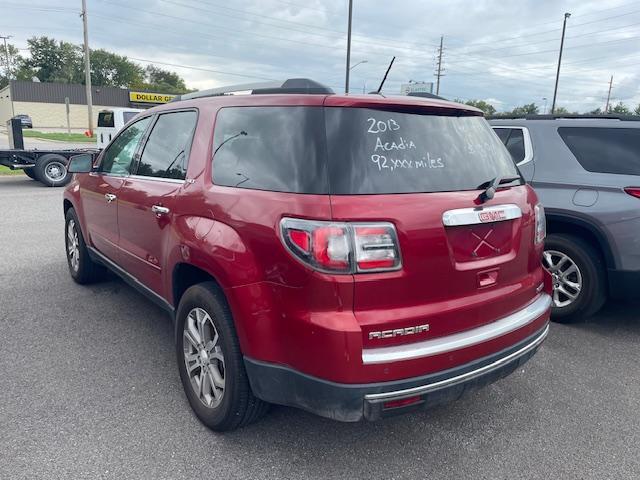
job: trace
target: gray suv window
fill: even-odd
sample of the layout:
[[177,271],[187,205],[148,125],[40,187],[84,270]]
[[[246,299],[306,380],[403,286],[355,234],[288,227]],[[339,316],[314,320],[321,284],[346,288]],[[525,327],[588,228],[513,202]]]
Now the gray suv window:
[[493,127],[495,132],[506,147],[510,154],[516,164],[519,164],[525,160],[526,154],[525,142],[523,130],[520,128],[511,128]]
[[584,127],[559,127],[558,132],[562,139],[584,169],[591,172],[633,175],[640,175],[640,128],[606,128]]

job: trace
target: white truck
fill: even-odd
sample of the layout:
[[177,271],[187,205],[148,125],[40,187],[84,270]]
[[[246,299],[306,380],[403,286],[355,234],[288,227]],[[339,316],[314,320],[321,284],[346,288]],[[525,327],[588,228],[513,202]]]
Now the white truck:
[[96,127],[97,148],[102,149],[106,147],[114,136],[118,132],[138,113],[144,110],[141,109],[129,108],[115,108],[107,110],[101,110],[98,115],[97,128]]

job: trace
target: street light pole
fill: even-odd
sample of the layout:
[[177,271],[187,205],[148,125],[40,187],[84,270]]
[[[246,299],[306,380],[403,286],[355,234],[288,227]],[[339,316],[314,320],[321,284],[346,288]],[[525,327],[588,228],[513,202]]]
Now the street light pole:
[[572,15],[568,12],[564,14],[564,18],[562,32],[560,48],[557,69],[553,99],[550,113],[554,114],[556,103],[557,94],[559,79],[561,64],[563,49],[566,27],[567,19]]
[[88,114],[88,129],[89,135],[93,135],[92,97],[91,76],[90,67],[90,53],[88,39],[88,24],[87,15],[86,0],[82,0],[82,11],[84,42],[84,55],[85,77],[86,94]]
[[352,17],[353,0],[349,0],[348,23],[347,45],[346,66],[345,89],[345,94],[349,94],[349,84],[350,66],[351,44]]
[[546,114],[547,108],[547,99],[548,101],[547,97],[543,97],[542,99],[544,102],[543,114]]
[[348,69],[351,70],[355,68],[356,67],[361,64],[368,63],[368,60],[364,59],[366,60],[363,60],[355,64]]

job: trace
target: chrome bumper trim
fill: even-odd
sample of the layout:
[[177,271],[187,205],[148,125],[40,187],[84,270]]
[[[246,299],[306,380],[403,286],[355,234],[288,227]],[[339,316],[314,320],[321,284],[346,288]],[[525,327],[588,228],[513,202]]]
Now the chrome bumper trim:
[[374,402],[396,400],[412,396],[425,394],[448,387],[454,386],[458,384],[470,381],[476,378],[490,373],[504,366],[537,348],[545,339],[549,331],[549,325],[547,324],[541,333],[531,342],[520,349],[492,363],[478,369],[453,377],[429,384],[398,391],[369,394],[365,395],[365,401]]
[[363,364],[378,364],[409,360],[441,354],[479,344],[497,338],[527,325],[546,313],[551,306],[551,297],[545,293],[541,293],[534,301],[522,309],[506,317],[486,325],[455,334],[414,343],[403,345],[366,349],[362,353]]

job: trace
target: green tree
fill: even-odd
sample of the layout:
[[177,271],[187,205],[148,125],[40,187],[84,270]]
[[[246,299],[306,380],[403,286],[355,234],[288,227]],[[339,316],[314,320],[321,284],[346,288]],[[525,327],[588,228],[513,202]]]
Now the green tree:
[[[145,68],[125,57],[103,49],[91,50],[91,76],[93,85],[100,86],[126,87],[163,93],[171,93],[178,94],[190,91],[186,86],[185,81],[176,73],[151,65]],[[31,80],[35,76],[42,82],[75,83],[85,83],[83,50],[81,46],[43,36],[30,38],[27,42],[30,55],[27,59],[18,58],[15,69],[16,77],[21,80]]]
[[83,78],[83,64],[82,49],[76,45],[42,36],[44,37],[33,37],[27,41],[30,57],[20,62],[16,77],[22,80],[31,80],[34,76],[43,82],[74,83],[80,83]]
[[3,71],[0,75],[0,90],[8,85],[10,79],[15,77],[15,73],[23,59],[19,54],[19,50],[12,44],[7,44],[8,56],[8,66],[7,63],[7,56],[3,48],[0,48],[0,67]]
[[192,91],[187,88],[183,79],[177,74],[160,68],[153,65],[148,65],[144,70],[144,77],[143,81],[131,85],[132,88],[160,93],[173,94],[180,94]]
[[619,103],[612,107],[610,105],[609,109],[609,113],[614,113],[624,115],[632,114],[629,108],[623,103],[621,102],[617,102]]
[[640,104],[637,104],[639,105],[635,108],[634,113],[636,115],[640,115]]
[[526,115],[534,115],[539,113],[539,107],[534,103],[529,103],[531,104],[526,104],[522,106],[515,107],[510,113],[515,116]]
[[144,69],[139,65],[129,60],[125,56],[121,56],[105,50],[100,49],[98,50],[92,50],[90,54],[91,64],[91,76],[92,84],[100,86],[108,86],[124,88],[144,82]]
[[599,107],[595,109],[588,112],[587,113],[591,115],[599,115],[603,114],[603,112],[601,108]]
[[494,106],[483,100],[472,100],[465,102],[466,104],[477,108],[483,111],[485,115],[490,116],[495,115],[496,109]]

